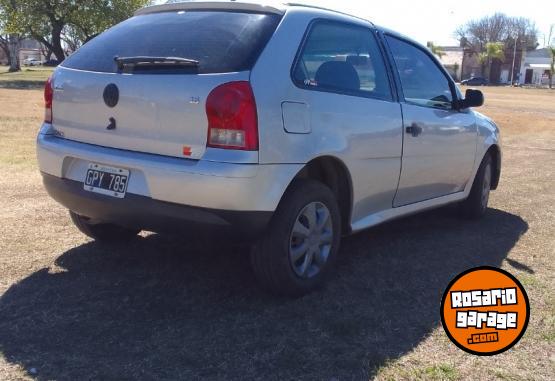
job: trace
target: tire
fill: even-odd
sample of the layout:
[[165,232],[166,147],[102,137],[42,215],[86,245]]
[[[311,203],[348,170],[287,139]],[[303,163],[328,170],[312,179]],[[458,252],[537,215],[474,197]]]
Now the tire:
[[104,242],[109,242],[113,243],[118,242],[126,242],[134,238],[142,230],[136,229],[131,229],[116,225],[107,223],[97,224],[91,224],[88,218],[77,214],[70,210],[70,216],[75,226],[84,234],[97,241]]
[[306,179],[300,179],[293,182],[280,203],[272,219],[266,232],[251,250],[251,261],[254,272],[259,282],[269,291],[275,294],[296,297],[309,293],[320,286],[333,268],[338,254],[341,235],[341,219],[337,201],[331,190],[320,182]]
[[485,215],[487,209],[491,187],[491,182],[493,170],[493,163],[489,152],[483,159],[475,178],[468,198],[459,205],[459,209],[462,216],[469,219],[479,219]]

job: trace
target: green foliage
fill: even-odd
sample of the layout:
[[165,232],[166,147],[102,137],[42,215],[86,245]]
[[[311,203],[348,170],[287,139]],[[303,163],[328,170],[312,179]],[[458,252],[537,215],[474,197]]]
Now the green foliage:
[[490,42],[486,44],[486,50],[485,52],[487,56],[490,60],[497,59],[503,61],[504,61],[505,57],[504,51],[505,47],[504,43],[500,42]]
[[113,0],[109,1],[103,0],[87,0],[80,3],[79,10],[72,13],[68,23],[71,27],[75,28],[77,34],[81,41],[84,42],[116,24],[132,16],[134,11],[145,6],[150,4],[151,0]]
[[70,47],[75,48],[115,24],[131,16],[135,10],[150,4],[152,0],[0,0],[0,16],[5,24],[6,30],[11,33],[16,33],[23,36],[29,36],[38,40],[59,59],[63,59],[65,54],[62,41],[66,41]]
[[[485,50],[477,54],[478,61],[482,66],[482,74],[489,78],[489,72],[491,68],[491,64],[494,59],[504,61],[505,57],[504,51],[505,47],[504,43],[500,42],[486,42]],[[487,68],[487,73],[485,72]]]

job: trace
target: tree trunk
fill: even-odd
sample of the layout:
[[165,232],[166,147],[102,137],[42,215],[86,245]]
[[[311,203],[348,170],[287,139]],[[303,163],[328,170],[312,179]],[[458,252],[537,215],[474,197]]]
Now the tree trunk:
[[7,40],[2,42],[1,48],[4,53],[4,54],[7,59],[8,65],[10,61],[11,52],[10,54],[10,51],[9,44],[7,41]]
[[63,24],[57,23],[53,25],[52,34],[52,53],[56,56],[57,60],[61,62],[65,59],[65,53],[62,46],[62,42],[61,35],[63,28]]
[[10,64],[9,72],[15,72],[21,70],[19,58],[19,49],[20,43],[18,34],[9,34],[9,48],[10,52],[9,56]]

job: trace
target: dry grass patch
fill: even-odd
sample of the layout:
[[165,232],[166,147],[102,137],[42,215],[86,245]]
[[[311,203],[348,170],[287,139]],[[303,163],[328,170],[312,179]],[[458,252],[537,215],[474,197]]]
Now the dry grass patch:
[[[483,221],[471,222],[458,220],[449,208],[396,221],[344,240],[337,273],[325,289],[297,300],[276,299],[260,291],[249,268],[246,249],[187,237],[146,234],[126,246],[106,246],[88,241],[70,223],[66,211],[45,195],[35,163],[34,140],[42,115],[42,92],[0,89],[0,247],[0,379],[239,379],[400,380],[551,380],[555,370],[554,344],[555,184],[554,178],[555,150],[555,92],[504,88],[484,88],[487,101],[482,111],[498,121],[506,144],[500,188],[492,194],[491,208]],[[522,281],[530,297],[532,309],[528,332],[512,350],[496,357],[481,358],[465,354],[448,341],[439,323],[440,298],[449,281],[463,270],[480,265],[504,267]]]
[[25,90],[32,89],[42,89],[45,82],[52,73],[54,69],[50,67],[23,67],[21,71],[15,72],[9,72],[7,66],[0,66],[0,88],[11,89],[21,89]]

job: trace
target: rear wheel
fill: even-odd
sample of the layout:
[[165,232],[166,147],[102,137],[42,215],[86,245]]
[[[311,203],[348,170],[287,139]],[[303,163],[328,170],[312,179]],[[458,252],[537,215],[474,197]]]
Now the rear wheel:
[[485,213],[488,207],[489,197],[490,194],[493,169],[492,160],[489,152],[484,158],[477,173],[470,193],[467,199],[460,204],[460,211],[463,217],[474,219],[481,218]]
[[341,229],[340,214],[335,196],[329,188],[317,181],[301,179],[294,182],[284,197],[270,223],[268,231],[253,248],[251,255],[252,264],[256,277],[267,289],[274,293],[291,296],[300,296],[313,290],[321,284],[332,269],[339,250]]
[[71,218],[76,227],[84,234],[98,241],[111,242],[123,242],[128,241],[137,236],[140,231],[139,229],[131,229],[116,225],[106,223],[96,224],[92,224],[89,218],[82,216],[70,211]]

